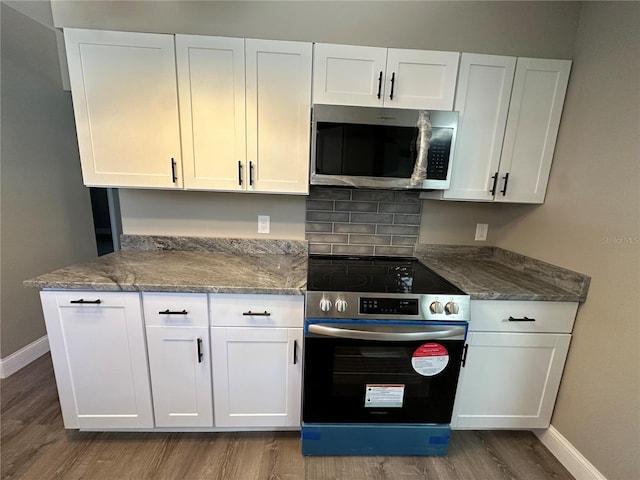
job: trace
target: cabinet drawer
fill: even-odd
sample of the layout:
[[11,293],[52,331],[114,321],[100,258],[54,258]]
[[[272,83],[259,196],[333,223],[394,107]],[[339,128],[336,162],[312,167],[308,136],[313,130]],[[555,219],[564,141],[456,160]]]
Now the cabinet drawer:
[[302,327],[304,319],[304,296],[264,295],[217,294],[210,294],[209,299],[211,326],[247,326]]
[[149,293],[144,292],[142,296],[144,317],[146,326],[208,326],[208,315],[207,294]]
[[560,333],[571,333],[578,306],[577,302],[522,301],[492,300],[472,300],[469,327],[469,331],[499,331],[543,333],[549,332]]

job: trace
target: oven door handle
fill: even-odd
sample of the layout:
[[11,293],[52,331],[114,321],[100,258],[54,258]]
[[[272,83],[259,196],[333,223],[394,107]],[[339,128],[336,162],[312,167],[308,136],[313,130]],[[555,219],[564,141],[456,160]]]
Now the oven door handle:
[[339,338],[381,341],[399,341],[432,340],[441,339],[464,340],[466,328],[461,326],[449,327],[442,328],[437,326],[435,330],[419,330],[407,332],[379,331],[356,330],[318,324],[310,324],[308,328],[309,333]]

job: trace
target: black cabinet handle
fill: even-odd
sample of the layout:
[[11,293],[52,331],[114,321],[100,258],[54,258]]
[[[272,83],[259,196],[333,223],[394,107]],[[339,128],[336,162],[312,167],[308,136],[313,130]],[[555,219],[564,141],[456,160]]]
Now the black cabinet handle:
[[198,363],[202,363],[203,356],[202,349],[202,338],[197,338],[197,351]]
[[468,344],[465,344],[464,346],[462,359],[461,362],[461,367],[465,367],[466,365],[467,356],[468,352]]
[[525,316],[522,318],[515,318],[511,316],[508,319],[508,321],[513,322],[535,322],[535,318],[529,318]]
[[81,298],[82,299],[75,300],[71,300],[70,303],[73,304],[100,304],[103,302],[99,299],[93,300],[85,300]]
[[378,87],[377,98],[380,99],[381,97],[382,80],[383,72],[381,71],[379,72],[378,83]]
[[189,312],[183,309],[182,311],[171,311],[168,309],[167,309],[163,311],[159,311],[158,314],[167,315],[187,315],[188,313]]
[[243,182],[242,177],[242,165],[241,161],[238,161],[238,181],[240,186],[242,186]]
[[250,311],[244,312],[243,312],[242,316],[267,316],[267,317],[271,315],[271,313],[265,310],[264,312],[253,312],[249,310]]
[[390,80],[391,85],[390,100],[393,100],[394,90],[395,76],[395,72],[392,73],[391,82]]
[[503,176],[504,182],[504,186],[501,192],[504,197],[506,195],[509,173],[506,173],[504,177]]
[[492,187],[490,190],[491,195],[494,196],[495,196],[496,192],[498,176],[498,172],[497,172],[491,177],[493,181],[492,186]]
[[171,163],[172,181],[174,183],[176,183],[177,179],[176,172],[176,163],[174,159],[175,158],[171,158]]
[[254,181],[253,180],[253,164],[250,160],[249,165],[249,184],[252,185],[253,185]]
[[293,363],[294,365],[297,364],[297,342],[298,341],[294,340],[293,353]]

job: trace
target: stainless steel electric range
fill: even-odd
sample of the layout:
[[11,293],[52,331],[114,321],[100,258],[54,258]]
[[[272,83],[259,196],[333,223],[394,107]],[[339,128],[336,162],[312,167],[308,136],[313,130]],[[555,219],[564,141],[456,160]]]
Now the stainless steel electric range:
[[308,455],[445,455],[448,450],[451,417],[459,373],[463,360],[469,316],[469,296],[414,258],[377,257],[309,256],[306,305],[303,396],[302,453]]

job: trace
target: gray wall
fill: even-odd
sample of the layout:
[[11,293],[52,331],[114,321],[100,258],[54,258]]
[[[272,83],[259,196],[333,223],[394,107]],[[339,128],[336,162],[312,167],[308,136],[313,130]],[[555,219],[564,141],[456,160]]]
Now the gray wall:
[[192,33],[228,36],[338,43],[404,48],[412,48],[555,58],[570,58],[580,6],[579,2],[519,2],[383,1],[377,2],[307,1],[300,2],[278,1],[193,1],[127,2],[53,0],[53,14],[55,26],[169,33]]
[[640,3],[597,3],[585,2],[576,39],[573,68],[545,204],[530,211],[505,228],[497,242],[499,246],[591,275],[592,279],[587,302],[580,308],[552,424],[610,480],[640,479],[640,316]]
[[[4,358],[46,334],[37,290],[22,288],[23,280],[54,269],[96,256],[96,250],[88,191],[82,184],[70,95],[62,90],[55,32],[2,3],[1,8],[1,136],[1,229],[0,356]],[[48,2],[33,3],[28,6],[46,14]]]

